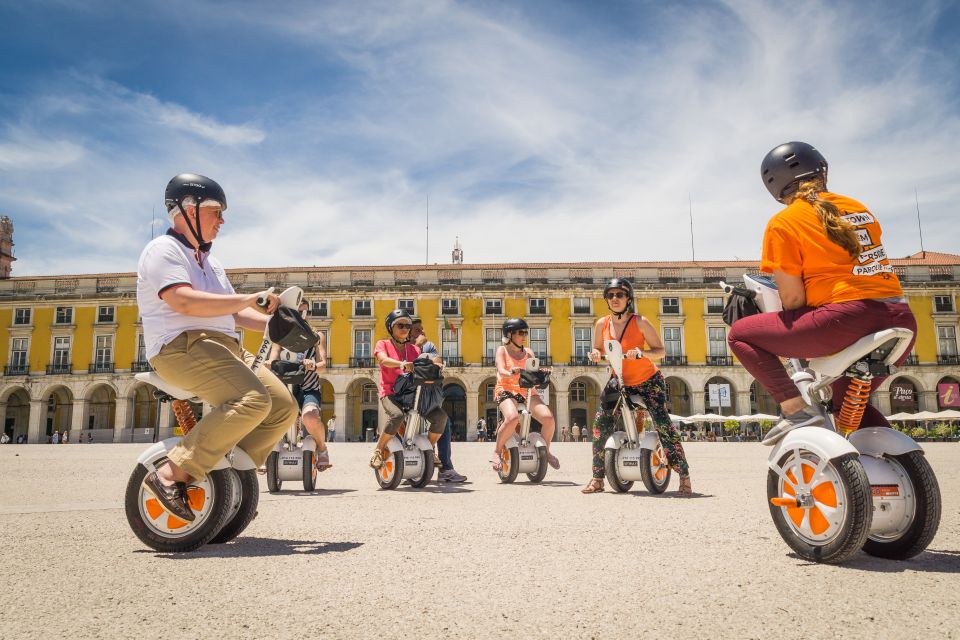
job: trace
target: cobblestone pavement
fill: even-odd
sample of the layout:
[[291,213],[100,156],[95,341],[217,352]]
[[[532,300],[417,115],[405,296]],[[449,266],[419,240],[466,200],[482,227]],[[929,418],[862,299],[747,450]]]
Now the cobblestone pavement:
[[960,444],[924,445],[940,481],[944,508],[940,531],[927,552],[908,562],[892,562],[859,555],[841,567],[812,565],[795,557],[776,533],[765,506],[765,448],[757,444],[693,443],[687,445],[696,498],[675,498],[676,478],[667,493],[656,498],[640,490],[627,494],[582,495],[578,490],[590,475],[589,444],[555,444],[563,469],[550,472],[544,485],[501,485],[487,465],[491,444],[459,443],[454,446],[454,462],[470,479],[469,484],[380,492],[367,463],[371,448],[361,444],[331,445],[333,468],[320,476],[320,489],[311,495],[295,489],[276,495],[262,493],[258,517],[237,541],[187,554],[160,555],[144,547],[128,529],[121,504],[126,480],[143,445],[0,446],[0,537],[2,541],[0,638],[351,638],[638,638],[830,638],[958,637],[960,625]]

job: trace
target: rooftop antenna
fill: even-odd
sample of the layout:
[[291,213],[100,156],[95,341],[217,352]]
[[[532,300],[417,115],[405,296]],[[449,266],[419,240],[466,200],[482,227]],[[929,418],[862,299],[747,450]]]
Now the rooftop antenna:
[[459,238],[460,237],[456,236],[455,244],[452,253],[452,264],[463,264],[463,252],[462,247],[459,242]]
[[689,209],[690,231],[692,261],[696,262],[695,253],[694,240],[693,227],[692,204],[692,199],[690,194],[688,191],[688,205]]
[[923,241],[921,220],[920,215],[918,196],[918,191],[915,185],[915,200],[917,215],[918,226],[920,238],[921,253],[921,257],[925,259],[926,258]]

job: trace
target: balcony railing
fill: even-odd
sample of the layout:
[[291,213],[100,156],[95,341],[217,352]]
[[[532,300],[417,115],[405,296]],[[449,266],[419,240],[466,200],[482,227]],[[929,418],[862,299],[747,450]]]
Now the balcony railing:
[[919,360],[917,354],[910,354],[904,362],[902,366],[915,366],[919,365]]
[[661,365],[666,366],[687,366],[687,356],[665,356],[660,362]]
[[71,374],[73,369],[71,363],[57,363],[46,366],[46,375],[62,375]]
[[938,364],[945,365],[960,365],[960,355],[952,354],[954,355],[938,355],[937,360]]
[[370,357],[351,357],[349,363],[350,367],[355,368],[372,368],[375,362],[374,358]]
[[706,356],[706,366],[733,366],[733,356]]
[[25,364],[21,364],[19,365],[9,365],[4,368],[4,376],[27,375],[29,372],[29,365]]
[[545,355],[543,356],[538,356],[540,363],[540,367],[549,367],[553,365],[552,357]]
[[134,361],[131,366],[131,372],[148,372],[153,370],[149,362],[147,361]]
[[453,367],[464,367],[464,361],[463,357],[459,356],[447,356],[443,358],[446,366]]
[[101,362],[89,365],[88,371],[90,374],[103,373],[113,373],[115,369],[113,362]]
[[482,356],[482,366],[487,367],[496,367],[496,360],[495,356]]
[[571,366],[597,366],[597,364],[590,360],[588,356],[574,356],[571,360]]

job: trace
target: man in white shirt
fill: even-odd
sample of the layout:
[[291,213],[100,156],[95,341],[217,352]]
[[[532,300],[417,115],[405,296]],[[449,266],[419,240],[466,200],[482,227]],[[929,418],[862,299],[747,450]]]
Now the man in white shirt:
[[[286,386],[266,367],[251,371],[253,356],[239,344],[237,326],[263,332],[269,317],[279,306],[279,298],[271,293],[236,294],[221,264],[208,253],[224,221],[223,213],[227,205],[224,191],[214,180],[195,174],[180,174],[172,179],[166,189],[165,202],[174,224],[167,234],[152,240],[142,252],[138,266],[137,302],[142,320],[147,359],[163,380],[192,393],[213,407],[168,455],[169,463],[147,475],[143,484],[171,514],[191,522],[195,517],[187,501],[187,486],[192,480],[202,479],[229,450],[238,445],[260,466],[273,447],[297,416],[297,407]],[[256,306],[258,296],[268,300],[265,310]]]
[[335,432],[336,426],[335,415],[331,415],[331,417],[327,423],[327,437],[328,441],[335,441]]

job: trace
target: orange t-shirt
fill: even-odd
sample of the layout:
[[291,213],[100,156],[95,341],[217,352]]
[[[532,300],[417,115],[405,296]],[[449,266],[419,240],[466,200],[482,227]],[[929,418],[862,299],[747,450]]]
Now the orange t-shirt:
[[831,303],[866,299],[898,297],[904,295],[900,283],[893,271],[881,241],[881,227],[875,216],[862,204],[848,197],[823,191],[819,196],[837,206],[844,219],[854,225],[862,247],[860,259],[851,259],[847,251],[829,239],[812,204],[799,198],[768,221],[764,236],[760,271],[771,273],[777,270],[803,278],[807,306],[818,307]]
[[[610,315],[602,318],[601,336],[604,341],[620,339],[623,354],[634,348],[643,350],[646,345],[645,337],[638,324],[639,316],[633,315],[628,321],[622,336],[614,335],[613,326]],[[653,376],[658,370],[654,362],[645,356],[640,359],[624,359],[622,364],[623,382],[625,386],[635,386],[641,384]]]
[[[519,383],[520,377],[520,373],[509,376],[502,376],[498,370],[496,386],[494,390],[495,398],[499,396],[502,392],[506,391],[516,395],[520,395],[526,398],[529,390],[521,388]],[[517,367],[523,370],[531,352],[524,348],[524,352],[522,357],[518,359],[513,358],[506,347],[501,347],[504,351],[507,368]]]

